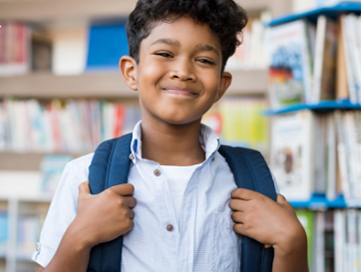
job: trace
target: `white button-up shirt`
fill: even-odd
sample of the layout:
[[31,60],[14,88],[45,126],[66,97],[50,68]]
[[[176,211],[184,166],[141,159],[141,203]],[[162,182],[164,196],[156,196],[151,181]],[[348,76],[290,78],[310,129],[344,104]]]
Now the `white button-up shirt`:
[[[132,155],[132,161],[128,178],[128,182],[134,185],[134,198],[138,201],[134,210],[134,228],[124,236],[121,268],[121,272],[153,271],[157,272],[164,271],[223,271],[230,272],[240,270],[240,248],[241,238],[232,230],[233,222],[231,218],[231,210],[228,205],[232,190],[236,188],[234,177],[226,161],[218,152],[220,141],[216,134],[209,128],[201,125],[200,142],[206,154],[205,161],[195,169],[186,186],[182,199],[182,207],[177,220],[172,201],[171,194],[166,177],[158,163],[142,158],[141,149],[141,122],[134,128],[131,146]],[[88,179],[88,168],[94,154],[89,154],[67,164],[52,202],[42,231],[38,248],[32,258],[45,268],[55,253],[65,231],[76,215],[77,207],[78,188],[79,184]]]

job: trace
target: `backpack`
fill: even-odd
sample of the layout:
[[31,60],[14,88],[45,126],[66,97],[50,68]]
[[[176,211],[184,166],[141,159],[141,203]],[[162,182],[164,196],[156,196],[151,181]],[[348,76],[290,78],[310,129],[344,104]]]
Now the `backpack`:
[[[132,134],[128,134],[118,138],[106,141],[100,144],[96,150],[89,169],[89,186],[92,194],[97,194],[109,187],[120,184],[127,183],[130,164],[129,156],[131,153],[130,147]],[[261,193],[276,201],[276,194],[273,180],[269,169],[262,155],[257,151],[245,148],[236,148],[222,145],[218,151],[226,160],[230,168],[234,175],[238,187],[253,190]],[[92,248],[87,271],[90,272],[120,272],[120,266],[122,254],[123,236],[121,236],[109,242],[99,244]],[[266,249],[264,245],[249,237],[243,236],[242,240],[241,259],[241,272],[271,272],[272,268],[274,252],[272,247]]]

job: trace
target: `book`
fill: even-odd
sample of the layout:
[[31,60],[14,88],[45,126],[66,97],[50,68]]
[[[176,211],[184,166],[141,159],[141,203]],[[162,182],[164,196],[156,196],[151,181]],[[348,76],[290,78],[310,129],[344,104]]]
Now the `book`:
[[339,18],[338,23],[338,28],[339,30],[338,35],[338,39],[337,44],[338,42],[337,51],[337,59],[336,80],[336,99],[339,100],[348,100],[350,99],[350,95],[349,93],[347,77],[348,77],[346,69],[346,55],[344,41],[343,39],[344,35],[344,31],[341,24],[341,20]]
[[23,23],[15,23],[5,22],[0,29],[0,47],[1,51],[0,56],[0,76],[9,76],[23,74],[27,73],[30,69],[29,44],[30,41],[29,34],[30,31],[27,25]]
[[9,224],[8,213],[4,211],[0,211],[0,256],[4,257],[5,255],[7,242],[8,240],[8,226]]
[[87,40],[87,26],[80,26],[78,27],[65,27],[52,29],[51,33],[52,43],[52,70],[54,74],[59,75],[75,75],[83,73],[85,69],[86,60]]
[[285,196],[288,201],[308,201],[314,190],[314,156],[313,152],[314,148],[313,141],[315,121],[314,113],[310,111],[305,110],[282,115],[284,116],[275,116],[272,121],[271,134],[271,162],[270,167],[277,181],[281,193]]
[[312,65],[311,53],[308,29],[309,31],[308,22],[304,20],[298,20],[275,26],[267,29],[265,38],[267,46],[268,56],[270,66],[269,71],[269,89],[271,108],[279,108],[286,105],[305,102],[307,103],[311,102]]
[[325,213],[322,211],[317,211],[315,215],[315,232],[314,236],[315,238],[313,242],[313,252],[317,252],[318,253],[314,255],[314,258],[312,262],[311,271],[324,272],[325,272]]
[[314,216],[315,218],[315,212],[310,210],[302,209],[296,209],[295,212],[298,219],[305,230],[307,238],[307,244],[308,260],[309,266],[312,266],[312,258],[314,254],[313,255],[312,245],[314,238],[314,227],[315,221]]
[[338,28],[337,24],[330,19],[323,15],[319,15],[317,22],[317,32],[316,36],[315,49],[313,85],[313,92],[312,102],[316,104],[323,100],[335,100],[335,85],[337,41],[338,32]]
[[45,32],[41,31],[35,31],[33,27],[31,34],[31,71],[52,71],[52,42],[50,37]]
[[242,31],[242,33],[239,33],[237,39],[242,42],[236,49],[234,54],[228,59],[225,69],[228,70],[251,69],[265,69],[267,66],[267,60],[265,50],[264,36],[265,28],[265,23],[258,19],[250,18],[246,26]]
[[124,23],[120,23],[118,24],[108,24],[90,25],[88,32],[88,47],[87,54],[86,71],[103,70],[112,70],[119,71],[119,59],[124,55],[128,55],[129,53],[128,45]]
[[335,270],[335,246],[334,239],[335,241],[334,228],[334,211],[332,210],[326,210],[324,213],[324,271],[327,272],[334,272]]
[[336,139],[336,133],[333,114],[330,114],[325,117],[326,118],[327,126],[326,131],[327,129],[326,136],[326,170],[327,174],[326,179],[326,195],[327,199],[332,200],[336,198],[338,194],[337,185],[337,162]]
[[346,232],[345,221],[346,223],[345,215],[343,210],[335,210],[334,215],[334,220],[335,250],[335,272],[342,272],[347,271],[349,270],[345,270],[345,265],[346,265],[344,253],[344,249],[346,238]]
[[355,34],[353,30],[353,26],[348,15],[343,15],[340,17],[343,34],[343,39],[346,64],[347,80],[350,99],[351,103],[358,103],[358,96],[359,88],[357,76],[356,71],[356,62],[355,58],[354,37]]
[[250,98],[226,98],[219,101],[219,109],[222,120],[222,126],[221,141],[226,144],[230,145],[247,147],[256,149],[262,152],[266,152],[267,148],[268,138],[267,134],[268,124],[266,119],[261,112],[266,108],[266,102],[264,99]]

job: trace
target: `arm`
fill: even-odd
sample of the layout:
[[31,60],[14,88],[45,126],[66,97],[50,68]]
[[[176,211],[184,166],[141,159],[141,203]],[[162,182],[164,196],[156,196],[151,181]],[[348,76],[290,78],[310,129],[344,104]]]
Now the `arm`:
[[112,240],[119,236],[124,234],[133,228],[133,224],[134,213],[132,209],[136,204],[135,200],[132,196],[134,189],[133,185],[129,184],[123,184],[111,187],[97,195],[91,195],[87,181],[79,185],[78,212],[75,218],[66,231],[53,258],[49,264],[45,269],[39,266],[36,272],[55,272],[66,271],[73,272],[86,271],[89,260],[90,251],[92,247],[100,243]]
[[278,195],[276,202],[261,194],[247,189],[235,189],[232,193],[232,199],[229,205],[233,211],[232,218],[235,223],[234,229],[237,233],[248,236],[264,244],[273,246],[275,252],[272,271],[281,272],[308,272],[307,251],[307,239],[305,231],[297,218],[291,206],[282,195]]

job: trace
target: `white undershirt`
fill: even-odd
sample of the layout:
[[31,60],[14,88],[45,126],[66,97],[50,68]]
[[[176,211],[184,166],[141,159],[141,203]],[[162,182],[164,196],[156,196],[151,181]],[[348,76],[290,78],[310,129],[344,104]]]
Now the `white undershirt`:
[[180,212],[182,205],[183,196],[188,183],[193,173],[197,167],[202,164],[195,164],[197,165],[185,166],[169,166],[161,165],[162,171],[165,175],[167,177],[168,185],[170,192],[175,213],[178,223],[179,219]]

